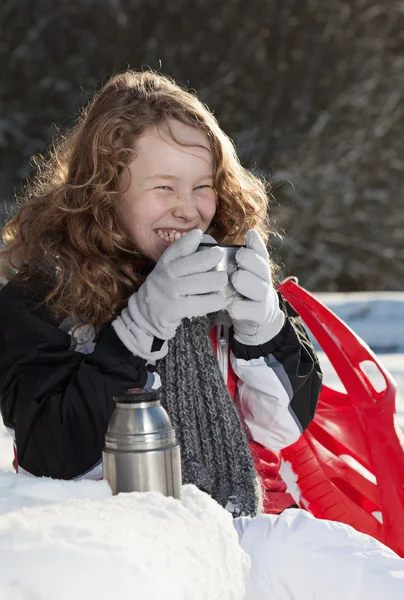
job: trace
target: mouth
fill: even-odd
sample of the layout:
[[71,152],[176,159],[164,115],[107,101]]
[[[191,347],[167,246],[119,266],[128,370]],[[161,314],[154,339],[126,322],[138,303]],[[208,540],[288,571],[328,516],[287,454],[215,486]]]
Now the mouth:
[[197,228],[195,227],[188,230],[170,229],[166,229],[166,228],[154,230],[154,233],[163,241],[170,244],[184,236],[191,231]]

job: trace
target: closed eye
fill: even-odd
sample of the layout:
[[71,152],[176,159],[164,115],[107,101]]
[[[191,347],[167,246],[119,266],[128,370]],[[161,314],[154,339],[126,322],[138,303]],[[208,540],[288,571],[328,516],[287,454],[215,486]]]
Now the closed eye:
[[199,189],[208,188],[213,189],[212,186],[208,185],[199,185],[201,186],[197,186],[197,187],[193,189]]
[[158,186],[154,189],[160,189],[168,191],[174,191],[172,187],[168,186],[164,186],[164,185],[162,186]]

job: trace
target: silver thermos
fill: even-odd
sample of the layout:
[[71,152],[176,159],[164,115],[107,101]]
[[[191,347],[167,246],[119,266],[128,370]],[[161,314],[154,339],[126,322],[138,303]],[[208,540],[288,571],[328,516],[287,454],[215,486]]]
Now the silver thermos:
[[116,408],[110,419],[105,439],[105,444],[102,455],[103,467],[103,478],[108,481],[113,493],[157,491],[167,496],[172,496],[179,499],[182,481],[180,448],[168,414],[160,403],[160,392],[156,390],[146,390],[134,389],[115,397]]

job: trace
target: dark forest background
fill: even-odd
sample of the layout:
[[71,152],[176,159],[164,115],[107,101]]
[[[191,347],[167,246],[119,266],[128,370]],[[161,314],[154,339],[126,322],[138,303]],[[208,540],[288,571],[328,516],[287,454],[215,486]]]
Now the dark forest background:
[[0,63],[2,70],[0,85],[0,216],[3,220],[28,171],[30,155],[45,151],[55,131],[71,126],[81,107],[110,75],[127,68],[151,67],[174,77],[179,82],[197,90],[199,97],[213,109],[223,129],[234,139],[243,164],[274,180],[275,198],[271,214],[286,236],[274,249],[285,274],[295,273],[304,286],[318,290],[404,290],[404,2],[367,0],[117,0],[2,0],[0,7]]

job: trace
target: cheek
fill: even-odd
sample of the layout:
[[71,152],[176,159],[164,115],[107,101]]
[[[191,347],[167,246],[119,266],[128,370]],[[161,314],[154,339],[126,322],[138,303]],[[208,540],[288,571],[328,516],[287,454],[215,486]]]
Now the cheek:
[[139,237],[140,230],[142,227],[142,223],[139,218],[140,216],[137,206],[123,200],[120,204],[117,211],[118,222],[123,231],[135,242]]
[[217,208],[217,204],[216,197],[214,199],[210,200],[206,207],[205,212],[206,217],[210,220],[212,220],[216,212]]
[[147,203],[143,202],[141,198],[130,196],[124,196],[122,198],[118,207],[118,215],[123,226],[128,227],[128,226],[132,229],[138,224],[142,223],[147,215]]

